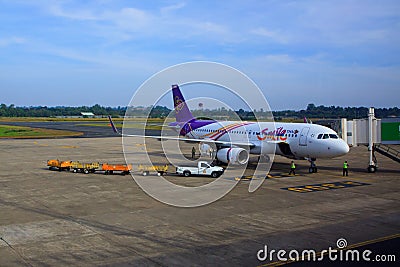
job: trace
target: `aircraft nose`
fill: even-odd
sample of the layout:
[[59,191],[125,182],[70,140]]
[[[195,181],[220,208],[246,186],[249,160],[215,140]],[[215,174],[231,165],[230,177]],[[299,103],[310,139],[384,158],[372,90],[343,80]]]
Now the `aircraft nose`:
[[335,150],[336,150],[337,154],[340,155],[344,155],[348,153],[349,151],[349,147],[348,145],[344,140],[340,140],[340,142]]
[[331,156],[336,157],[344,155],[348,153],[349,151],[349,147],[345,141],[344,143],[344,140],[339,139],[341,140],[335,140],[335,142],[331,143],[328,149],[330,152]]

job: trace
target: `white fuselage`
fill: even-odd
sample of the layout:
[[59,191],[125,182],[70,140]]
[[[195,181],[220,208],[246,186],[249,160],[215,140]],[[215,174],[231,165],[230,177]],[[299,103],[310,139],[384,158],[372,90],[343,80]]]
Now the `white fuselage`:
[[211,139],[216,141],[237,142],[246,142],[252,144],[250,151],[251,154],[271,154],[275,152],[276,154],[295,158],[331,158],[343,155],[349,151],[349,147],[343,140],[339,138],[336,132],[329,128],[317,124],[297,123],[281,123],[263,122],[257,123],[253,122],[225,121],[218,121],[193,130],[186,134],[186,138],[205,139]]

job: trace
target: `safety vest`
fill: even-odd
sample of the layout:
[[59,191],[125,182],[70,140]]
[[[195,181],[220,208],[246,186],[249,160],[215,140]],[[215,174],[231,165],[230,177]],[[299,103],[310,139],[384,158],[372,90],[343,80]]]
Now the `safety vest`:
[[343,167],[343,169],[347,169],[348,167],[348,163],[346,162],[344,162]]
[[297,168],[296,167],[294,163],[291,163],[291,168],[293,169]]

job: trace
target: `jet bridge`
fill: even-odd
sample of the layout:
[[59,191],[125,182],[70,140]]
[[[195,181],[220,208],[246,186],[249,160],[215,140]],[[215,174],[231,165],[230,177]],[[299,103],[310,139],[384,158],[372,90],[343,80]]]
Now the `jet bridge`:
[[375,154],[377,152],[392,159],[393,160],[400,163],[400,152],[392,146],[400,144],[400,118],[396,118],[376,119],[374,113],[374,108],[369,108],[368,119],[357,119],[350,121],[343,119],[341,121],[341,127],[342,137],[350,146],[367,145],[370,152],[368,170],[370,172],[375,172],[378,166]]

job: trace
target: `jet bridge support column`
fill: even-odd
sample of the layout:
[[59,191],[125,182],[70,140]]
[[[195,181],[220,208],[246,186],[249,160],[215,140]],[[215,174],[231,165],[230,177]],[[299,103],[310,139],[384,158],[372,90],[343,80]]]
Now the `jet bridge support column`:
[[374,123],[373,123],[375,118],[374,113],[374,109],[372,106],[370,109],[369,107],[368,120],[368,145],[369,157],[369,161],[368,172],[372,173],[376,172],[377,166],[374,154],[374,140],[375,140],[374,136],[376,132],[376,127],[374,127]]
[[341,118],[341,138],[347,143],[348,143],[347,130],[348,132],[347,127],[347,119],[345,118]]

